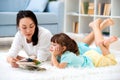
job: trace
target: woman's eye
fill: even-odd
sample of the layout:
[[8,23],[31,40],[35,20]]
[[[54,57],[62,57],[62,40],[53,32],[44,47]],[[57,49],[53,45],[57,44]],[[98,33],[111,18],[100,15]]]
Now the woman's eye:
[[33,28],[35,26],[30,26],[30,28]]
[[26,29],[26,27],[22,27],[22,29]]
[[31,24],[30,27],[31,28],[35,27],[35,25],[33,24]]

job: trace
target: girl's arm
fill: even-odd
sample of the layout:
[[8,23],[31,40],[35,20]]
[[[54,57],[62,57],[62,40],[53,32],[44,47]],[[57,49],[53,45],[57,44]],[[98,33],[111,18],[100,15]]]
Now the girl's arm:
[[59,68],[65,68],[67,65],[67,63],[59,63],[57,60],[56,56],[53,54],[52,53],[51,59],[53,66],[55,66]]

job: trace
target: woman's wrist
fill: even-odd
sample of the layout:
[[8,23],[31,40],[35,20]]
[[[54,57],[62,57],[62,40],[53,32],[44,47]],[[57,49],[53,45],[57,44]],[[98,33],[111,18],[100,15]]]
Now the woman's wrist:
[[10,63],[11,63],[12,59],[11,57],[7,57],[7,62]]

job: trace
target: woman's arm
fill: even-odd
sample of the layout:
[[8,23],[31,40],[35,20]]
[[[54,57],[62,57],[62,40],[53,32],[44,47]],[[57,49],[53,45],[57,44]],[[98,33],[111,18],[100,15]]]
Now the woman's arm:
[[14,57],[18,57],[17,56],[22,47],[22,44],[23,38],[19,32],[17,32],[15,36],[11,46],[8,52],[8,56]]
[[11,64],[11,66],[15,68],[19,67],[18,64],[15,63],[19,60],[16,58],[14,58],[9,56],[8,58],[7,56],[7,62]]
[[11,66],[16,68],[19,67],[17,63],[16,65],[16,62],[24,58],[26,58],[18,55],[16,58],[8,56],[7,58],[7,62],[11,64]]
[[50,40],[52,36],[52,35],[49,31],[45,29],[44,31],[44,28],[42,31],[38,31],[42,33],[39,33],[39,40],[37,48],[37,56],[38,60],[42,61],[46,61],[48,58],[49,57],[50,59],[49,45],[50,47]]
[[10,49],[9,50],[7,58],[8,63],[10,63],[12,67],[18,67],[18,65],[16,64],[16,60],[17,61],[21,58],[23,57],[18,56],[18,54],[21,48],[21,42],[22,44],[21,40],[20,35],[17,31],[17,34],[15,36]]

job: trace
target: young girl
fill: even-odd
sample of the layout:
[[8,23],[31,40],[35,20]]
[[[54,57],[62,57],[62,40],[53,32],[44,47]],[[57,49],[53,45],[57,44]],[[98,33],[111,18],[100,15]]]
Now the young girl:
[[27,10],[23,10],[18,12],[16,20],[17,20],[16,22],[18,30],[18,32],[16,34],[11,47],[8,53],[7,60],[11,65],[13,67],[20,67],[15,63],[19,60],[23,58],[25,57],[23,57],[18,55],[18,54],[20,50],[24,50],[27,54],[29,57],[33,56],[39,60],[42,61],[46,61],[50,55],[49,50],[50,40],[52,36],[51,32],[46,29],[42,27],[38,27],[38,24],[37,19],[35,15],[32,11]]
[[[117,40],[117,38],[115,37],[110,37],[109,39],[105,40],[102,35],[101,30],[105,28],[105,27],[113,24],[113,21],[111,19],[107,19],[102,22],[101,19],[98,19],[90,23],[90,26],[93,30],[89,35],[85,37],[85,38],[82,42],[77,45],[75,41],[73,40],[67,35],[63,33],[57,34],[52,37],[51,40],[50,52],[52,53],[51,60],[53,65],[59,68],[72,67],[88,67],[101,66],[105,66],[112,65],[116,64],[116,61],[114,57],[109,51],[109,47],[110,43],[111,43]],[[89,46],[93,41],[95,38],[95,42],[97,46],[97,47],[98,48],[94,49],[89,48]]]

